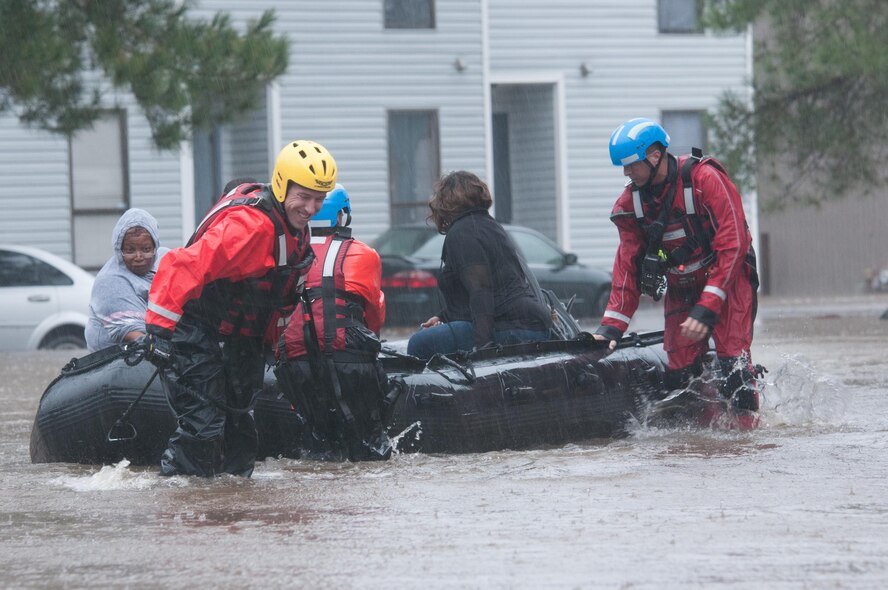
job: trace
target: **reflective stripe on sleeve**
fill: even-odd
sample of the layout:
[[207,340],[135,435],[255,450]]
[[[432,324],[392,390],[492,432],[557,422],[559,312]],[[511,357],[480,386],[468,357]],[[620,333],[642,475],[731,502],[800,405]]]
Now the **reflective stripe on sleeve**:
[[702,291],[712,293],[718,296],[721,300],[726,301],[726,293],[721,289],[717,287],[713,286],[707,286]]
[[625,315],[615,311],[608,310],[604,312],[604,317],[607,317],[621,321],[627,324],[630,322],[631,318]]
[[174,312],[168,310],[154,303],[149,301],[147,309],[175,323],[179,322],[182,316]]

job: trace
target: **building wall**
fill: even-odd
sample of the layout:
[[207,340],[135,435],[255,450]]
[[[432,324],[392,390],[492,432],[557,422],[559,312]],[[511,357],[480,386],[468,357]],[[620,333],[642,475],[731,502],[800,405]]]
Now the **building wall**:
[[[0,218],[0,241],[40,247],[72,261],[73,255],[69,143],[67,138],[20,124],[14,113],[0,113],[0,208],[5,212]],[[127,156],[129,163],[130,206],[144,208],[158,219],[161,243],[173,245],[181,245],[182,215],[179,154],[169,152],[158,152],[152,142],[148,122],[129,93],[115,91],[106,85],[103,90],[108,108],[122,108],[126,113]],[[108,244],[109,257],[111,236],[95,236],[96,241]]]
[[[287,31],[291,41],[290,68],[279,81],[281,110],[281,138],[285,141],[297,138],[313,139],[325,145],[335,157],[340,170],[340,181],[349,191],[355,215],[352,225],[357,238],[369,240],[389,226],[389,192],[386,112],[390,109],[435,109],[439,111],[441,162],[441,172],[464,168],[483,171],[485,145],[482,132],[485,124],[481,42],[481,3],[477,0],[436,1],[436,28],[432,30],[384,30],[382,0],[338,0],[324,2],[322,9],[314,10],[315,3],[279,2],[273,5],[278,15],[277,29]],[[453,65],[457,57],[462,57],[466,68],[459,72]]]
[[[616,229],[608,220],[611,209],[625,182],[621,170],[611,165],[606,147],[611,133],[622,121],[639,116],[658,119],[661,110],[714,109],[722,92],[729,89],[744,93],[748,60],[745,36],[659,34],[656,0],[631,2],[576,0],[559,0],[557,4],[516,0],[489,0],[491,71],[498,76],[520,79],[556,75],[564,79],[564,152],[566,159],[562,206],[565,223],[560,241],[590,264],[610,268],[618,240]],[[585,64],[590,74],[583,76],[580,66]]]
[[558,240],[558,217],[556,208],[557,174],[555,125],[556,120],[554,90],[551,84],[528,84],[524,85],[497,85],[492,92],[493,111],[508,114],[512,200],[512,223],[532,227],[554,241]]
[[[779,212],[765,212],[760,218],[760,231],[767,236],[767,247],[760,254],[764,267],[765,289],[768,294],[783,296],[818,296],[864,292],[867,269],[877,271],[888,266],[888,231],[886,225],[888,206],[888,192],[884,191],[871,197],[854,194],[825,203],[819,207],[792,207]],[[762,186],[763,195],[769,188]]]
[[[610,268],[618,236],[607,216],[624,182],[621,172],[610,165],[606,146],[610,133],[621,121],[636,116],[658,117],[662,109],[711,109],[724,89],[743,91],[747,65],[746,36],[666,35],[657,34],[657,1],[560,0],[556,3],[533,3],[522,0],[437,0],[435,30],[384,30],[382,0],[327,0],[320,4],[303,0],[279,0],[256,3],[241,0],[202,0],[191,14],[205,17],[217,11],[226,11],[240,24],[267,8],[276,9],[275,31],[286,33],[291,42],[290,68],[276,83],[280,106],[279,127],[267,131],[282,142],[297,138],[315,139],[328,147],[339,162],[341,182],[348,188],[355,208],[355,236],[369,241],[389,225],[386,109],[435,109],[439,111],[442,172],[467,168],[487,179],[490,170],[489,85],[544,82],[554,89],[555,192],[536,197],[553,211],[558,240],[590,264]],[[0,203],[11,217],[31,221],[34,211],[20,202],[20,170],[31,170],[50,217],[25,228],[10,219],[0,219],[3,240],[43,245],[64,256],[70,247],[66,141],[22,128],[6,114],[0,116]],[[162,239],[169,245],[181,245],[188,223],[187,187],[191,172],[179,168],[189,154],[159,153],[151,146],[146,123],[126,95],[119,96],[129,114],[131,204],[148,209],[159,218]],[[34,233],[48,223],[52,232]],[[581,63],[589,69],[588,75],[581,74]]]
[[0,119],[0,210],[4,211],[0,218],[0,242],[37,246],[71,260],[71,228],[68,150],[68,141],[63,137],[43,132],[25,130],[10,114],[1,114]]
[[[853,178],[847,178],[847,192],[817,206],[795,204],[778,211],[767,210],[767,203],[780,200],[780,188],[772,179],[792,179],[803,197],[811,183],[804,177],[800,178],[796,167],[777,158],[762,163],[757,180],[759,197],[764,209],[759,216],[759,230],[762,236],[760,253],[764,293],[777,296],[822,296],[861,293],[868,289],[869,274],[888,267],[888,232],[885,227],[888,216],[888,188],[875,189],[874,193],[865,195],[864,188],[855,186]],[[756,22],[754,34],[756,42],[765,42],[774,35],[768,21]]]
[[263,100],[258,109],[243,121],[230,126],[226,131],[229,136],[228,141],[224,141],[223,156],[225,163],[223,167],[226,182],[232,178],[249,176],[263,182],[270,178],[270,173],[274,163],[269,161],[269,140],[267,113],[263,94]]

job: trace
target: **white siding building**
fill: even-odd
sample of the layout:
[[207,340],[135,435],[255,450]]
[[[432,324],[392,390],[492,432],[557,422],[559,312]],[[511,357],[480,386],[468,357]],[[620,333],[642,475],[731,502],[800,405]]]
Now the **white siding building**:
[[122,210],[131,206],[145,208],[158,218],[164,245],[180,246],[228,179],[248,174],[266,181],[277,150],[289,139],[316,139],[334,154],[355,211],[355,235],[368,242],[391,224],[424,220],[431,184],[439,174],[456,169],[473,170],[493,186],[497,218],[541,230],[587,263],[610,269],[618,237],[608,214],[624,183],[621,171],[610,164],[606,147],[610,133],[622,121],[639,115],[663,121],[677,147],[704,142],[700,113],[714,108],[724,90],[747,93],[752,54],[747,34],[728,36],[694,30],[696,0],[561,0],[535,3],[522,0],[283,0],[273,1],[203,0],[191,14],[201,18],[222,10],[241,23],[270,7],[277,13],[276,31],[290,37],[291,49],[289,70],[266,90],[263,108],[241,123],[199,135],[177,153],[157,151],[152,144],[147,123],[131,96],[109,93],[109,117],[94,130],[69,139],[24,127],[11,112],[0,117],[0,241],[43,247],[88,268],[96,268],[109,256],[111,228]]

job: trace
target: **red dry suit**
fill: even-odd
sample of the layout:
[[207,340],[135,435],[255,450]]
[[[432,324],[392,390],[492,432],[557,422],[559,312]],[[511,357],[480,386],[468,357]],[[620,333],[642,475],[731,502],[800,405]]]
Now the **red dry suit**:
[[309,229],[295,230],[288,223],[282,210],[266,185],[242,185],[221,199],[206,216],[185,248],[174,249],[164,257],[152,282],[146,319],[147,330],[169,339],[186,309],[201,321],[214,325],[221,335],[257,336],[264,334],[272,312],[294,309],[301,287],[301,278],[310,263]]
[[318,230],[330,234],[313,236],[312,245],[316,257],[306,279],[302,305],[290,316],[276,347],[277,364],[275,370],[281,390],[305,420],[312,435],[306,446],[311,449],[354,461],[387,459],[391,452],[391,443],[385,431],[385,396],[388,389],[387,378],[377,357],[381,347],[378,335],[385,317],[385,304],[381,286],[381,261],[377,252],[362,242],[352,239],[349,227]]
[[[664,347],[668,355],[670,370],[688,368],[708,350],[708,339],[694,343],[680,336],[680,324],[689,316],[711,327],[718,357],[749,357],[756,305],[757,274],[755,268],[755,258],[739,192],[718,163],[710,158],[688,163],[689,155],[677,158],[668,154],[669,175],[660,193],[651,197],[630,183],[619,197],[610,216],[618,228],[620,241],[614,264],[611,295],[598,332],[611,339],[620,339],[640,303],[639,265],[647,250],[646,228],[668,207],[660,250],[665,256],[666,278]],[[686,187],[680,171],[687,161],[691,187]]]
[[242,185],[222,198],[204,219],[186,247],[172,250],[162,259],[150,290],[146,322],[148,332],[170,340],[173,353],[173,370],[161,373],[168,401],[176,415],[177,427],[161,457],[160,472],[164,475],[195,475],[209,477],[224,472],[248,477],[253,471],[258,441],[252,410],[255,392],[261,389],[265,366],[265,347],[261,341],[274,314],[292,311],[298,301],[303,275],[313,259],[308,228],[299,230],[290,226],[280,203],[275,200],[268,185]]
[[[304,296],[311,306],[310,315],[314,321],[314,329],[320,350],[326,350],[326,342],[332,342],[334,351],[343,351],[346,347],[345,327],[356,323],[363,324],[378,336],[385,319],[385,303],[381,285],[381,261],[377,252],[365,244],[350,237],[350,228],[337,228],[336,232],[326,236],[313,236],[311,240],[315,259],[306,278]],[[299,309],[289,319],[277,352],[278,357],[295,358],[306,354],[304,325],[309,318],[309,311]],[[333,330],[326,330],[330,318],[335,318]],[[329,291],[324,290],[329,284]]]

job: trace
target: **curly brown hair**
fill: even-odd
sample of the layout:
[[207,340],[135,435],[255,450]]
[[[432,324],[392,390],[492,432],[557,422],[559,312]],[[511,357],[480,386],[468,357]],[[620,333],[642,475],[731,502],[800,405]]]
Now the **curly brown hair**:
[[456,217],[469,210],[482,208],[489,209],[493,202],[489,188],[478,176],[468,171],[460,170],[448,174],[440,178],[435,185],[433,195],[429,203],[430,213],[428,219],[432,221],[440,233],[445,234]]

